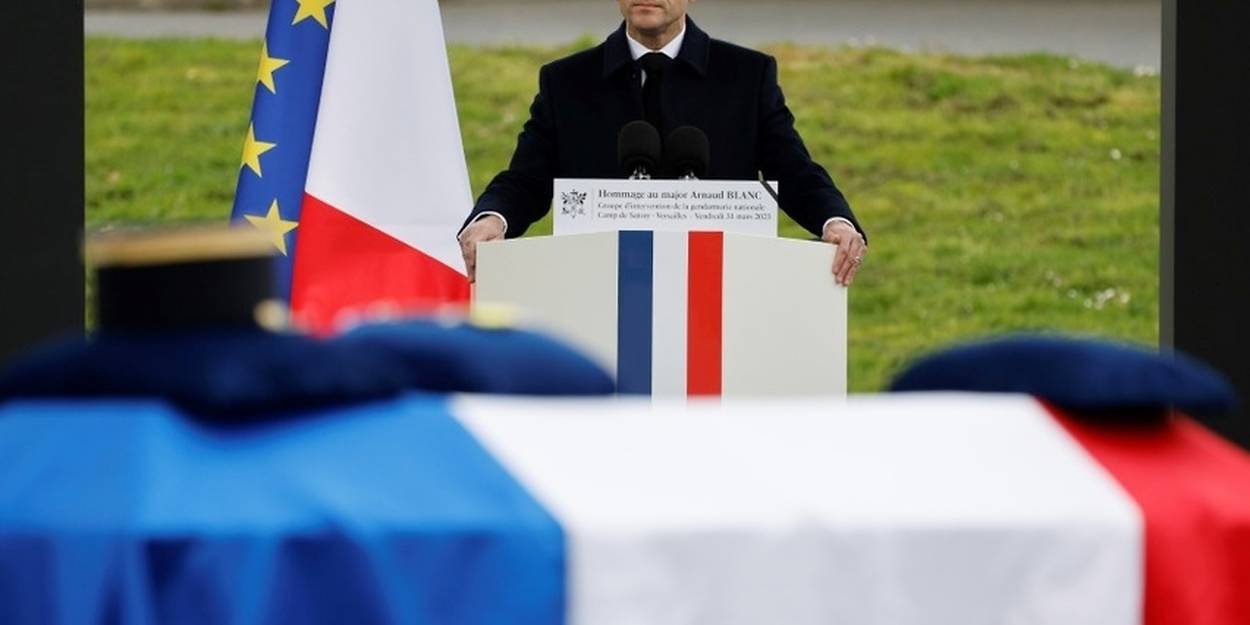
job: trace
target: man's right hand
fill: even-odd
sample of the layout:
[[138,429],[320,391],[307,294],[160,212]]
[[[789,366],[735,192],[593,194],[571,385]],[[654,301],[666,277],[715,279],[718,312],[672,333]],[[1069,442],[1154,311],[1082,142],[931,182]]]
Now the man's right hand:
[[475,281],[476,258],[476,249],[479,242],[504,239],[505,227],[503,220],[494,215],[486,215],[473,222],[462,231],[459,237],[460,245],[468,276],[470,282]]

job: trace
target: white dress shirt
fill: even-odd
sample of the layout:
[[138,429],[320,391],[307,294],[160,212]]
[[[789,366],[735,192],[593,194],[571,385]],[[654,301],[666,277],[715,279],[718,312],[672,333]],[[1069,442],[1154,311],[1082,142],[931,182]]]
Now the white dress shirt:
[[[627,29],[626,34],[627,41],[632,58],[636,61],[640,59],[644,54],[655,52],[661,53],[675,60],[684,40],[685,32],[683,22],[683,29],[667,44],[658,50],[653,50],[647,47],[630,36]],[[642,84],[645,84],[646,78],[646,74],[645,70],[640,70]]]

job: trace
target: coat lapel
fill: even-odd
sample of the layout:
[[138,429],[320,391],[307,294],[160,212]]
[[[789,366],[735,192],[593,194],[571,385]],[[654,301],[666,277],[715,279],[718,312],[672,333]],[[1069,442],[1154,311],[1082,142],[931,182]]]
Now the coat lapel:
[[705,119],[705,109],[707,105],[704,87],[704,81],[707,71],[710,42],[709,36],[696,25],[694,21],[687,16],[686,33],[673,70],[665,82],[662,96],[666,114],[666,128],[660,129],[663,136],[680,126],[689,125],[699,126],[698,120]]
[[[710,38],[687,16],[686,34],[670,76],[666,77],[662,97],[667,127],[658,129],[663,137],[677,127],[684,125],[699,125],[698,121],[705,118],[706,99],[704,91],[704,80],[709,62]],[[640,80],[626,40],[625,25],[624,21],[602,44],[603,56],[603,109],[606,125],[618,129],[630,121],[644,118]]]

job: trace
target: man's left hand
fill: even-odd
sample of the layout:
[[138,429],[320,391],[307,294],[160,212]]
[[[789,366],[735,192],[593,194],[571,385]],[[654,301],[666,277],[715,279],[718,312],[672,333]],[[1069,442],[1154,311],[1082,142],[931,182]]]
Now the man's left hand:
[[842,221],[833,221],[826,226],[821,237],[823,241],[837,245],[837,250],[832,268],[832,273],[837,283],[849,287],[863,262],[866,251],[866,242],[862,235],[849,223]]

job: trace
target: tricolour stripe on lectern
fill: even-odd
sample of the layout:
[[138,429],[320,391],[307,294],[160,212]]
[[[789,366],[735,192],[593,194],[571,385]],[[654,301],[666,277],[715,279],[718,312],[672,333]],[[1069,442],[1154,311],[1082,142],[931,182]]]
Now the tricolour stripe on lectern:
[[723,232],[689,232],[689,263],[687,333],[687,394],[691,396],[719,396],[722,390],[723,267]]
[[618,393],[668,396],[719,396],[723,389],[724,236],[719,232],[668,232],[620,231],[618,235],[617,284],[617,341],[616,360]]
[[652,391],[653,396],[674,398],[686,396],[687,346],[688,234],[684,232],[654,232],[654,267],[662,268],[655,272],[653,280]]
[[617,389],[619,393],[636,394],[651,394],[652,390],[653,248],[653,233],[649,231],[621,231],[619,235],[618,260],[618,284]]

